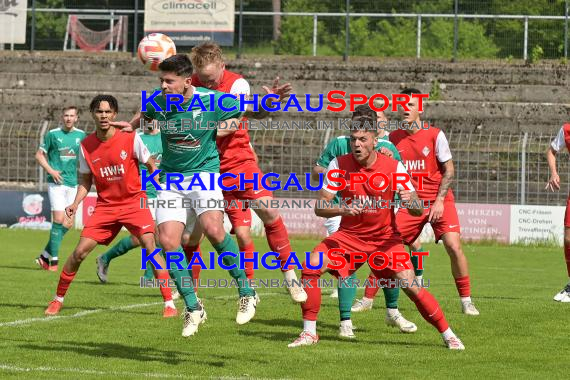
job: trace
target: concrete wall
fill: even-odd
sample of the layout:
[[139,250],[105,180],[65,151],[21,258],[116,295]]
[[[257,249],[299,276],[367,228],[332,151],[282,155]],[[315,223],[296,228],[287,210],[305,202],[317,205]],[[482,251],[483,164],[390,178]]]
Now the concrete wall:
[[[324,92],[336,89],[352,93],[392,93],[411,85],[427,92],[438,89],[438,99],[430,101],[425,116],[443,129],[471,130],[475,128],[502,131],[536,131],[553,132],[568,116],[567,100],[570,96],[568,67],[557,63],[548,63],[530,66],[497,62],[470,62],[452,63],[436,61],[360,59],[344,63],[335,58],[275,58],[269,59],[248,59],[228,62],[228,68],[241,73],[251,81],[254,92],[260,92],[262,84],[269,84],[276,75],[293,83],[296,93],[300,94]],[[141,89],[153,89],[158,83],[155,74],[145,71],[143,66],[128,54],[38,53],[0,52],[0,111],[3,119],[24,120],[54,119],[58,117],[62,104],[76,104],[84,110],[95,93],[110,93],[118,97],[122,109],[119,117],[126,120],[138,109]],[[316,114],[286,113],[276,117],[283,119],[306,119],[348,117],[347,113],[338,114],[329,111]]]

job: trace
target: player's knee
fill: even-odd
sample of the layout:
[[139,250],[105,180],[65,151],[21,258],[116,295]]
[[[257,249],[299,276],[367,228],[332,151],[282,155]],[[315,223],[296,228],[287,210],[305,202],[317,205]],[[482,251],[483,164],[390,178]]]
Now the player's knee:
[[460,241],[453,241],[455,240],[448,242],[446,245],[447,251],[450,256],[458,256],[463,254]]
[[[53,222],[56,223],[64,225],[65,222],[69,223],[71,222],[67,222],[61,213],[56,213],[58,214],[53,215]],[[70,227],[65,226],[68,228]]]
[[236,239],[237,239],[240,246],[243,247],[251,244],[252,242],[251,236],[249,232],[237,232],[236,230]]
[[90,251],[86,249],[81,247],[77,247],[73,253],[72,256],[75,262],[77,263],[81,263],[88,255]]
[[65,219],[61,224],[67,229],[71,229],[73,226],[73,220],[67,219]]
[[204,232],[207,237],[212,241],[222,241],[224,238],[226,233],[222,225],[214,224],[209,224],[211,225],[204,226]]
[[179,241],[172,235],[164,233],[159,234],[159,240],[161,247],[166,251],[176,250],[181,242]]
[[264,224],[271,224],[275,222],[279,218],[279,214],[277,210],[275,209],[260,209],[256,210],[258,215]]
[[419,250],[421,247],[421,242],[415,241],[409,246],[412,251],[419,251]]
[[404,293],[410,298],[412,298],[418,294],[420,290],[420,287],[416,286],[410,286],[406,287],[403,287],[401,288]]
[[311,252],[309,260],[311,267],[320,267],[325,268],[327,263],[322,262],[323,260],[327,260],[326,256],[318,252],[312,251],[314,252]]

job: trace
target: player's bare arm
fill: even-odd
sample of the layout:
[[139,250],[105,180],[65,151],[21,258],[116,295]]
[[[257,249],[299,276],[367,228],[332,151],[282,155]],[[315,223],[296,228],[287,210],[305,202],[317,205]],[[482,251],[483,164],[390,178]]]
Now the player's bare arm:
[[130,121],[114,121],[110,122],[110,125],[116,128],[120,129],[125,132],[131,132],[142,126],[141,125],[141,121],[147,122],[151,122],[153,120],[144,116],[143,112],[136,112],[134,116],[132,117]]
[[318,200],[315,205],[315,215],[322,217],[329,218],[337,216],[354,216],[359,214],[363,211],[363,207],[359,203],[355,203],[348,205],[345,204],[341,205],[335,205],[334,207],[330,207],[326,206],[335,198],[335,194],[329,192],[323,189],[320,189],[318,195]]
[[550,177],[546,185],[545,190],[551,190],[552,192],[560,190],[560,178],[557,171],[556,162],[556,156],[557,152],[551,147],[549,147],[546,153],[547,162],[550,170]]
[[150,173],[151,173],[157,170],[158,168],[156,164],[156,161],[154,156],[150,156],[145,165]]
[[[285,100],[290,94],[292,90],[292,86],[289,82],[283,85],[279,85],[279,77],[276,77],[273,84],[271,88],[267,86],[262,87],[266,94],[275,94],[279,96],[279,101],[281,102]],[[258,111],[253,111],[253,107],[249,104],[243,116],[248,118],[255,119],[262,119],[267,118],[271,113],[260,106],[258,107]],[[271,107],[272,99],[267,99],[266,104],[267,108]]]
[[430,213],[428,218],[429,222],[438,220],[442,216],[444,209],[444,200],[453,181],[454,175],[454,167],[453,162],[451,159],[441,164],[442,166],[443,176],[441,181],[436,199],[430,210]]
[[323,167],[318,165],[315,165],[312,170],[311,178],[316,181],[320,180],[319,179],[319,176],[322,172],[323,176],[326,171],[326,168]]
[[224,120],[219,122],[218,124],[217,133],[216,137],[224,137],[232,134],[236,132],[239,128],[240,124],[240,120],[236,118],[232,118],[230,119]]
[[47,173],[51,175],[54,180],[56,184],[61,184],[63,183],[63,179],[61,175],[61,172],[54,169],[50,166],[43,150],[39,149],[36,153],[35,157],[37,161],[40,165]]
[[71,218],[76,212],[78,206],[88,194],[91,188],[93,179],[91,173],[80,173],[80,179],[76,195],[74,202],[65,209],[67,217]]
[[[420,216],[423,214],[423,210],[420,205],[421,203],[416,191],[406,190],[401,189],[398,193],[401,201],[408,203],[409,206],[408,209],[409,214],[413,216]],[[418,207],[410,207],[414,205]]]

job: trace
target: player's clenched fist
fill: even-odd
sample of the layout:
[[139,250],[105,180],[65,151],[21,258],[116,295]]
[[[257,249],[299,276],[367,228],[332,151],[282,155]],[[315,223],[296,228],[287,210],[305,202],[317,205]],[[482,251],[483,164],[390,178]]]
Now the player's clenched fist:
[[341,207],[343,217],[344,216],[355,216],[361,213],[364,209],[362,205],[358,202],[355,202],[351,204],[350,205]]
[[403,201],[408,202],[412,200],[412,193],[414,193],[410,190],[399,190],[398,195],[399,193],[400,200]]
[[74,216],[77,210],[77,205],[75,204],[71,204],[70,206],[66,207],[65,211],[68,218],[70,218]]

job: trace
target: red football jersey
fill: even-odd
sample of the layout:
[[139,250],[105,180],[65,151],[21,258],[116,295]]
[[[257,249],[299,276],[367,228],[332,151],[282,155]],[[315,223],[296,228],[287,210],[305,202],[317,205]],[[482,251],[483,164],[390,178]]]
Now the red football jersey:
[[[389,134],[389,139],[396,147],[399,152],[405,166],[413,179],[416,190],[420,199],[434,201],[437,196],[443,175],[442,164],[452,158],[447,140],[443,132],[439,128],[431,127],[428,129],[421,129],[415,134],[408,133],[407,130],[399,129]],[[412,177],[414,172],[421,172],[428,173],[427,177],[423,177],[423,189],[419,190],[417,184],[417,178]],[[453,200],[453,194],[451,189],[449,189],[445,200]]]
[[[217,145],[220,155],[220,173],[231,172],[239,173],[238,168],[251,164],[256,164],[255,157],[250,145],[250,140],[247,128],[247,122],[243,122],[240,129],[234,133],[224,137],[217,138]],[[241,80],[245,81],[241,75],[224,69],[222,80],[219,86],[213,89],[221,92],[230,93],[237,96],[241,93],[245,93],[238,87],[234,86],[237,80]],[[192,84],[197,87],[204,87],[195,73],[192,77]],[[247,99],[249,95],[249,85],[248,88]]]
[[[366,184],[355,183],[355,189],[351,191],[349,185],[340,192],[340,197],[346,204],[350,204],[355,199],[359,200],[361,206],[368,205],[363,212],[355,216],[342,216],[339,231],[344,231],[359,237],[372,240],[382,240],[392,238],[393,234],[397,234],[395,224],[394,208],[389,206],[388,202],[393,200],[395,192],[390,182],[384,191],[378,191]],[[362,173],[370,177],[376,172],[383,173],[391,180],[392,173],[398,172],[405,173],[406,171],[402,163],[375,151],[377,158],[375,163],[369,168],[365,168],[358,163],[352,154],[343,155],[336,158],[330,163],[327,170],[338,169],[346,171],[344,177],[348,184],[350,177],[350,173]],[[323,188],[328,192],[337,193],[328,187],[331,183],[325,175]],[[413,190],[413,185],[408,181],[409,188]],[[379,183],[375,185],[380,187],[383,185]],[[387,201],[382,203],[381,199]],[[339,183],[333,184],[334,187]]]
[[139,170],[139,162],[146,163],[150,157],[150,153],[139,136],[135,133],[124,133],[117,130],[112,138],[106,141],[101,141],[94,132],[82,141],[79,158],[79,172],[85,174],[92,173],[98,194],[97,205],[112,206],[120,206],[140,202],[140,198],[146,198],[145,192],[141,190],[141,182]]

